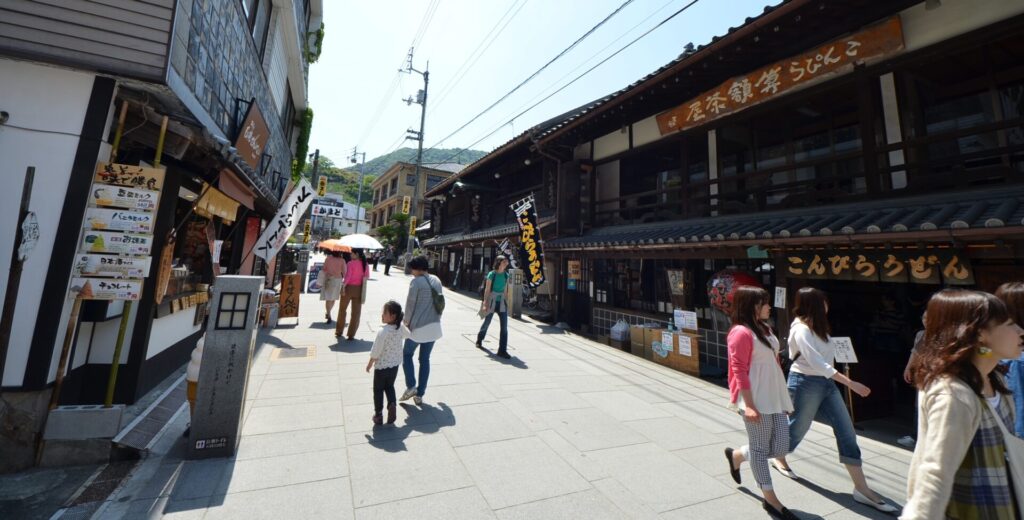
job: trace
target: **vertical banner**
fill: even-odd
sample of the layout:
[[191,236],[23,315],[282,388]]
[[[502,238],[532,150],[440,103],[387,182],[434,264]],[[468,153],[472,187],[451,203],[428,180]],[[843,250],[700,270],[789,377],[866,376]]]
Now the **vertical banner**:
[[545,282],[543,262],[543,253],[534,196],[531,195],[515,203],[510,206],[516,216],[520,232],[520,252],[521,262],[526,271],[524,280],[528,286],[536,288]]
[[254,254],[268,262],[273,258],[294,232],[299,223],[301,217],[312,202],[313,191],[312,187],[307,180],[302,179],[285,200],[275,216],[270,222],[257,242]]

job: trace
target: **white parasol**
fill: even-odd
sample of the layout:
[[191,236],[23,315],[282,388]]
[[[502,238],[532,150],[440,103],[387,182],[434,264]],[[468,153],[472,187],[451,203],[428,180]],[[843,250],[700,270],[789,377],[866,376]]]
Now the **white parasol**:
[[348,246],[354,249],[375,250],[383,249],[382,244],[374,238],[365,234],[351,234],[338,239],[339,244]]

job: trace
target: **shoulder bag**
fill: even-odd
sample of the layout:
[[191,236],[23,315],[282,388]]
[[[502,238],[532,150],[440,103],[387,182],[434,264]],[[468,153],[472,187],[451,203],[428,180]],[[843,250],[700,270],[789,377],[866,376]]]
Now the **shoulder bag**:
[[432,298],[432,303],[436,312],[441,315],[445,309],[446,303],[444,296],[439,291],[435,289],[432,282],[433,278],[427,277],[426,282],[431,292]]

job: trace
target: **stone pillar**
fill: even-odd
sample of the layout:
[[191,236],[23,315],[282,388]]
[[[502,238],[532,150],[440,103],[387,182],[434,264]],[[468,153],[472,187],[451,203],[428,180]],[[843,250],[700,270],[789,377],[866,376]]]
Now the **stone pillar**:
[[264,286],[262,277],[242,276],[219,276],[214,284],[211,308],[198,383],[196,405],[192,421],[188,449],[188,458],[193,459],[231,456],[236,452],[240,436],[251,359],[253,354],[260,297]]
[[515,319],[521,319],[522,313],[522,301],[523,271],[520,269],[510,269],[511,276],[508,283],[512,284],[511,291],[511,301],[509,302],[510,308],[510,316]]

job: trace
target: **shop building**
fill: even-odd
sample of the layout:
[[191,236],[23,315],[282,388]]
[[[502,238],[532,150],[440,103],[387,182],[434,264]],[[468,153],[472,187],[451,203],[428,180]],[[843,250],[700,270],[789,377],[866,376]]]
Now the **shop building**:
[[[185,362],[203,330],[203,290],[219,274],[267,274],[271,286],[275,265],[266,265],[249,253],[267,220],[272,217],[288,186],[301,117],[305,112],[309,52],[322,15],[320,0],[211,2],[165,0],[148,2],[0,2],[0,110],[8,114],[0,125],[0,157],[11,188],[0,193],[0,241],[9,249],[15,241],[22,182],[30,168],[35,172],[29,207],[38,222],[38,241],[26,259],[15,294],[4,303],[14,311],[9,341],[0,347],[4,430],[0,435],[4,471],[31,465],[34,444],[54,383],[73,306],[72,285],[88,278],[82,256],[97,253],[104,261],[141,261],[131,280],[105,283],[130,287],[130,307],[123,300],[84,300],[78,321],[70,325],[73,334],[60,404],[102,404],[122,315],[130,308],[113,402],[132,404]],[[149,236],[134,237],[146,247],[129,253],[113,251],[93,240],[108,223],[96,224],[96,187],[110,184],[156,201],[147,216]],[[10,255],[0,255],[0,296],[12,290]],[[159,169],[141,170],[158,162]],[[157,171],[152,175],[125,175]]]
[[336,235],[346,235],[356,233],[369,233],[371,229],[367,218],[368,210],[364,208],[357,208],[356,204],[344,201],[340,194],[328,193],[323,197],[319,197],[314,200],[306,217],[312,217],[311,230],[314,236],[326,239]]

